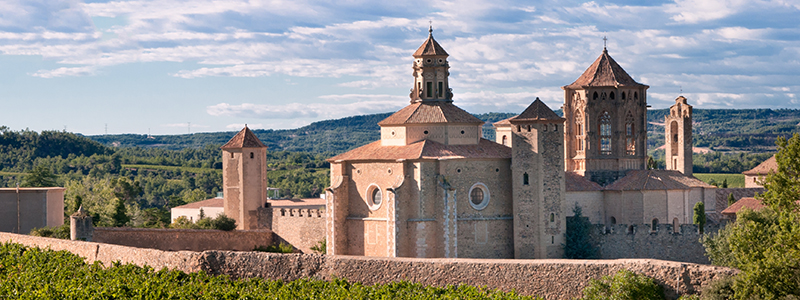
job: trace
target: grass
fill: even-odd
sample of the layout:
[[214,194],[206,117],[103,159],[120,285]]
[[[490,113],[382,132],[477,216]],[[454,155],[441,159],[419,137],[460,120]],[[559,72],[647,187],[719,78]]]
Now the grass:
[[726,180],[729,188],[741,188],[745,187],[745,178],[743,174],[730,174],[708,173],[694,173],[693,175],[697,178],[707,183],[712,184],[716,182],[719,187],[722,187],[722,183]]
[[154,165],[136,164],[122,164],[122,168],[137,169],[148,169],[152,170],[175,171],[186,171],[194,173],[222,172],[218,169],[204,168],[191,167],[173,166]]

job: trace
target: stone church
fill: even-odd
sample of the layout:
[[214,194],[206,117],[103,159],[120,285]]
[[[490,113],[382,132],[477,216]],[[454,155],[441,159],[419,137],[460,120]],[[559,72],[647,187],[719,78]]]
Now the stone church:
[[[639,226],[649,226],[654,234],[662,222],[678,234],[682,224],[691,224],[693,205],[704,201],[707,211],[714,211],[715,188],[692,177],[691,118],[692,108],[684,97],[678,97],[665,120],[667,170],[650,170],[647,166],[646,142],[647,122],[647,85],[636,82],[605,50],[575,82],[564,86],[563,118],[559,116],[538,98],[517,116],[495,123],[496,142],[482,138],[483,121],[455,105],[449,83],[449,55],[429,31],[429,36],[413,55],[410,104],[378,123],[382,139],[331,158],[331,186],[326,190],[325,233],[328,254],[395,257],[448,258],[560,258],[563,254],[567,217],[572,216],[574,207],[579,206],[592,223],[612,229],[627,225],[631,233]],[[245,128],[223,146],[224,212],[237,221],[238,229],[264,229],[263,212],[268,205],[266,197],[266,148],[249,129]],[[303,235],[323,235],[317,232],[293,233]]]
[[648,170],[647,165],[646,141],[647,123],[647,85],[636,82],[604,49],[599,58],[574,82],[564,87],[563,119],[538,98],[517,116],[495,123],[496,142],[482,138],[482,121],[455,105],[450,87],[448,52],[430,35],[413,55],[413,80],[409,105],[380,122],[381,139],[331,158],[331,187],[326,191],[327,254],[399,257],[562,258],[567,216],[572,216],[572,208],[578,204],[593,224],[646,224],[655,229],[659,222],[670,223],[677,228],[682,224],[691,224],[694,203],[705,202],[708,211],[714,210],[714,188],[691,176],[691,108],[684,97],[678,97],[665,120],[667,143],[667,170]]

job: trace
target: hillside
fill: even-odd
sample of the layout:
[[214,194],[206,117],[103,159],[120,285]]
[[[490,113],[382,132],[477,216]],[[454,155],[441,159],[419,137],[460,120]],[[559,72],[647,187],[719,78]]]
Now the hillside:
[[[710,147],[714,150],[760,152],[774,150],[775,140],[778,136],[787,136],[800,131],[800,109],[757,109],[727,110],[694,109],[694,147]],[[340,153],[379,139],[379,128],[376,123],[389,116],[390,112],[370,115],[354,116],[340,119],[320,121],[297,129],[281,130],[254,130],[255,134],[273,151],[297,151],[333,154]],[[130,134],[116,135],[96,135],[87,137],[108,146],[129,147],[154,147],[177,150],[188,148],[201,148],[209,144],[223,145],[235,132],[223,132],[152,136]],[[663,144],[663,121],[668,109],[648,110],[648,149],[655,149]],[[483,126],[484,137],[493,141],[494,133],[491,124],[514,115],[513,113],[488,113],[475,115],[488,123]],[[556,114],[561,115],[561,111],[557,109]]]

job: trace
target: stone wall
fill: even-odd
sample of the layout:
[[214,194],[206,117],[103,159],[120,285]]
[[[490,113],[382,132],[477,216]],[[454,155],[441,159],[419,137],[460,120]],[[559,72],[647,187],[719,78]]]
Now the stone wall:
[[87,262],[99,261],[108,266],[114,261],[139,265],[148,265],[158,269],[165,267],[186,272],[205,271],[211,274],[224,274],[236,278],[259,277],[289,281],[307,277],[323,279],[342,278],[366,284],[385,283],[402,280],[434,286],[466,284],[508,291],[515,290],[518,294],[543,296],[547,299],[570,299],[581,296],[581,292],[590,279],[610,275],[624,269],[652,277],[665,288],[668,299],[676,299],[679,295],[698,292],[701,287],[718,278],[735,274],[737,270],[720,267],[646,259],[592,260],[439,259],[389,258],[343,256],[327,256],[311,254],[283,254],[252,252],[210,251],[201,252],[179,251],[164,251],[88,242],[62,240],[5,233],[0,233],[0,241],[5,242],[9,241],[29,246],[69,251],[86,258]]
[[[599,249],[599,258],[604,259],[635,258],[649,258],[701,264],[711,263],[705,255],[705,251],[699,240],[701,236],[698,232],[696,225],[684,224],[676,232],[671,224],[659,224],[653,232],[650,224],[640,224],[634,225],[619,224],[609,226],[595,225],[591,238]],[[705,225],[705,233],[712,233],[719,230],[719,226],[711,225]]]
[[325,240],[326,229],[325,220],[326,215],[324,210],[316,209],[297,209],[275,208],[259,208],[259,220],[260,226],[273,230],[275,244],[282,242],[290,244],[296,249],[304,253],[314,253],[310,248],[315,246],[321,241]]
[[221,250],[250,251],[259,246],[269,246],[273,244],[273,234],[270,230],[250,231],[232,231],[210,230],[178,229],[121,228],[94,228],[93,237],[94,242],[142,248],[156,249],[170,251],[179,251],[183,250],[190,251]]

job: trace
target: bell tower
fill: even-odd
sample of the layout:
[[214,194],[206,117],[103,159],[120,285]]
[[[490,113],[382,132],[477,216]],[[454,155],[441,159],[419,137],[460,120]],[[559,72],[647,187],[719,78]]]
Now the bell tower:
[[410,98],[412,103],[434,101],[443,101],[452,102],[452,94],[450,90],[448,81],[449,73],[448,53],[436,42],[432,35],[432,27],[430,27],[428,38],[416,51],[413,55],[414,59],[413,66],[414,87],[411,90]]
[[222,146],[224,210],[224,214],[236,220],[237,230],[249,230],[258,228],[257,211],[259,207],[263,207],[267,200],[266,153],[267,147],[246,127],[233,137],[229,142]]
[[679,96],[669,110],[669,115],[665,116],[665,140],[666,150],[665,154],[666,170],[678,170],[685,175],[692,176],[692,168],[693,164],[692,151],[692,106],[688,105],[685,97]]

